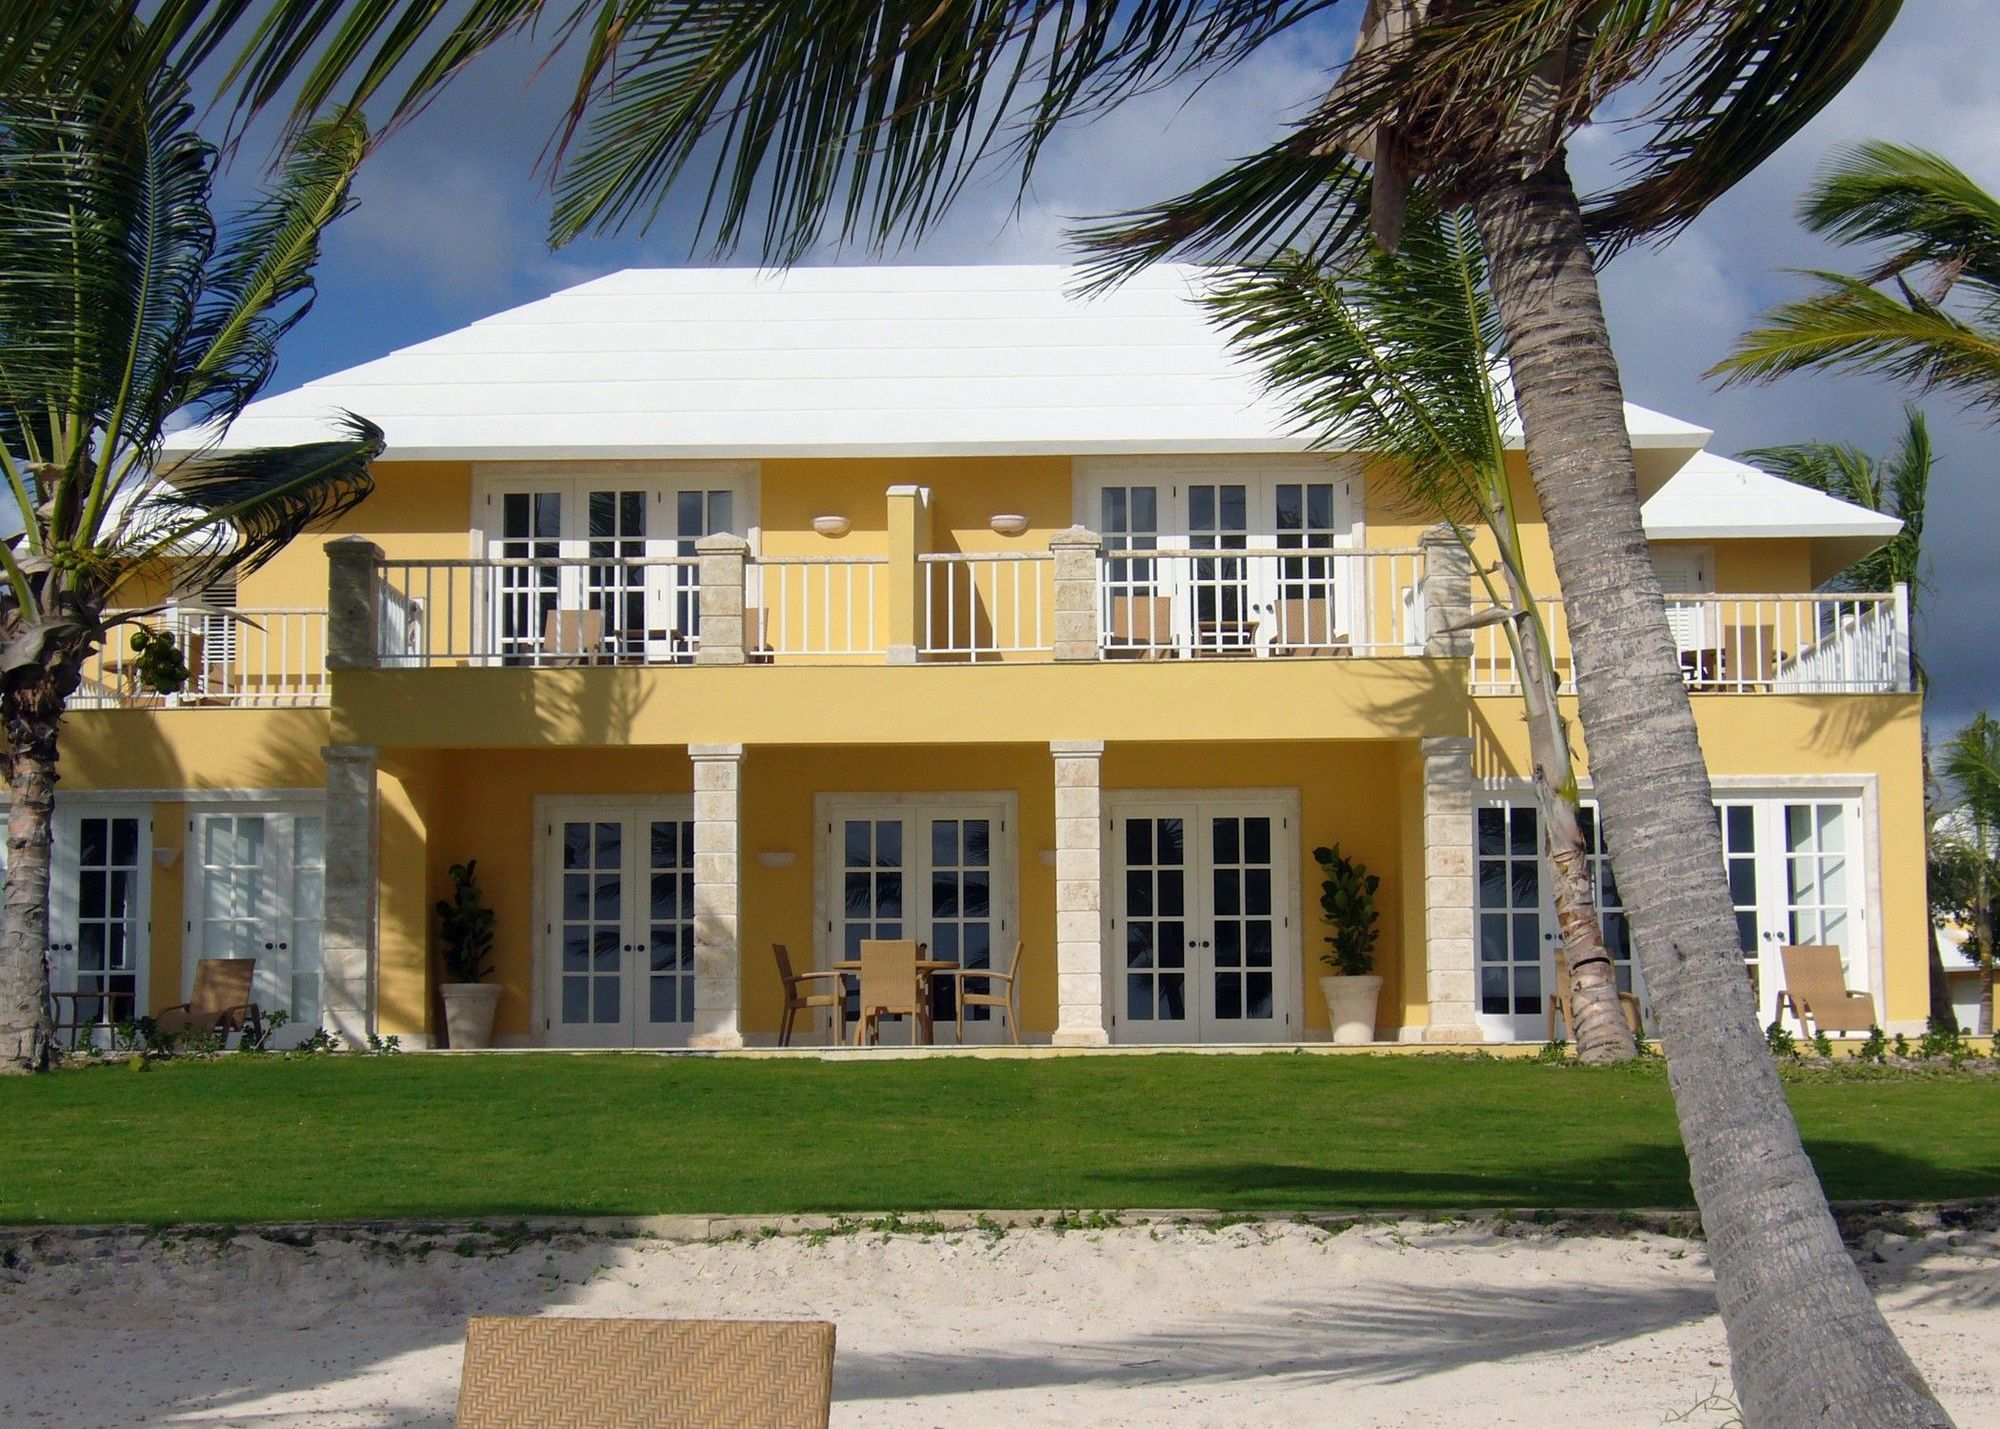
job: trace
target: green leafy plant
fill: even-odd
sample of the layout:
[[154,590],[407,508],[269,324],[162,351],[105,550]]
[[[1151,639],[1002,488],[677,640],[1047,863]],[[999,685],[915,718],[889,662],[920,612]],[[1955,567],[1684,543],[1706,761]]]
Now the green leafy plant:
[[185,655],[171,631],[140,626],[132,632],[130,643],[134,656],[134,672],[139,685],[146,690],[163,695],[176,695],[186,687],[190,674]]
[[1956,1026],[1934,1018],[1929,1020],[1926,1031],[1917,1045],[1917,1056],[1924,1058],[1947,1058],[1955,1064],[1963,1061],[1972,1049]]
[[1893,1051],[1895,1056],[1900,1059],[1907,1059],[1911,1054],[1911,1048],[1907,1037],[1899,1032],[1893,1039]]
[[1774,1056],[1796,1058],[1798,1054],[1797,1038],[1778,1020],[1773,1020],[1766,1029],[1767,1045]]
[[1830,1037],[1822,1030],[1815,1030],[1811,1039],[1812,1047],[1815,1055],[1830,1060],[1834,1055],[1834,1048]]
[[1334,931],[1324,939],[1330,950],[1320,961],[1340,976],[1360,976],[1373,972],[1373,950],[1379,936],[1378,913],[1375,901],[1381,878],[1368,872],[1364,864],[1343,854],[1337,845],[1315,849],[1313,855],[1323,874],[1320,903],[1323,923]]
[[495,912],[485,905],[477,880],[477,860],[451,866],[449,874],[453,884],[453,897],[437,902],[444,969],[448,982],[478,983],[487,976],[494,940]]
[[1549,1064],[1559,1064],[1568,1060],[1568,1040],[1557,1038],[1547,1042],[1535,1053],[1535,1060],[1540,1063]]
[[1878,1064],[1885,1062],[1888,1048],[1887,1036],[1879,1026],[1871,1026],[1868,1037],[1856,1052],[1856,1057],[1861,1060]]

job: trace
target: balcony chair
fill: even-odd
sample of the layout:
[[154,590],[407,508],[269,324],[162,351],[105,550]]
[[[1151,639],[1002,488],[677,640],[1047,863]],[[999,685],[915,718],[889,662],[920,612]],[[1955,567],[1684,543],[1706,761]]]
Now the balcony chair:
[[881,1018],[898,1014],[913,1018],[912,1045],[916,1045],[919,1035],[926,1044],[933,1038],[929,1000],[917,983],[918,944],[911,940],[863,940],[859,948],[860,1019],[856,1027],[855,1046],[861,1046],[871,1039],[879,1045]]
[[1871,994],[1847,989],[1839,947],[1820,945],[1784,945],[1781,950],[1785,987],[1776,995],[1775,1016],[1781,1021],[1788,1009],[1810,1036],[1820,1032],[1869,1033],[1876,1024],[1876,1011]]
[[[1019,983],[1022,970],[1022,945],[1018,942],[1008,971],[1001,972],[985,967],[961,967],[941,975],[952,977],[958,981],[956,1004],[956,1040],[961,1046],[964,1042],[965,1010],[968,1006],[994,1008],[1003,1015],[1012,1046],[1019,1046],[1018,1025]],[[984,983],[985,991],[971,992],[969,984]]]
[[746,607],[743,614],[743,637],[746,662],[752,664],[773,664],[774,653],[772,647],[764,641],[762,611],[755,607]]
[[604,612],[593,609],[556,609],[548,612],[545,622],[540,664],[570,666],[596,663],[605,657],[605,629]]
[[186,1031],[202,1035],[213,1033],[250,1033],[254,1039],[262,1036],[261,1011],[252,998],[256,960],[252,958],[203,958],[198,961],[190,1001],[164,1009],[154,1018],[160,1034],[169,1036]]
[[1106,643],[1106,658],[1170,659],[1176,655],[1171,597],[1160,596],[1131,596],[1113,595],[1109,603],[1109,626]]
[[1281,599],[1274,604],[1275,626],[1270,653],[1275,657],[1305,656],[1342,657],[1352,654],[1348,638],[1334,629],[1332,603],[1324,597]]
[[826,1429],[830,1416],[835,1325],[822,1321],[759,1321],[480,1316],[468,1320],[456,1422],[460,1429],[542,1429],[586,1425],[601,1429],[660,1429],[664,1426],[707,1429]]
[[[778,1045],[790,1047],[796,1013],[824,1007],[833,1009],[832,1041],[835,1046],[844,1041],[845,974],[831,970],[794,972],[786,945],[773,942],[772,948],[783,987],[785,999]],[[808,984],[820,979],[829,980],[829,990],[820,992],[807,991]]]
[[[1548,1022],[1548,1041],[1556,1041],[1559,1015],[1562,1028],[1567,1035],[1573,1036],[1575,1026],[1570,1003],[1570,976],[1566,953],[1559,945],[1554,957],[1554,986],[1547,998]],[[1629,992],[1619,991],[1618,998],[1628,1029],[1635,1038],[1643,1037],[1644,1029],[1641,1004],[1637,996]]]

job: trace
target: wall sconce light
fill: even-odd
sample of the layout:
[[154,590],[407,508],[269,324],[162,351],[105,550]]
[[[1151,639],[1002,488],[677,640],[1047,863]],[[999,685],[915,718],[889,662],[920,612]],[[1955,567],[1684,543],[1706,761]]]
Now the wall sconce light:
[[1025,514],[994,514],[989,521],[990,529],[996,534],[1007,537],[1018,537],[1028,529],[1029,519]]
[[755,856],[760,866],[771,869],[781,869],[791,867],[796,862],[796,852],[789,850],[760,850]]
[[843,515],[823,515],[812,518],[812,528],[823,537],[838,538],[847,534],[852,528],[851,519]]

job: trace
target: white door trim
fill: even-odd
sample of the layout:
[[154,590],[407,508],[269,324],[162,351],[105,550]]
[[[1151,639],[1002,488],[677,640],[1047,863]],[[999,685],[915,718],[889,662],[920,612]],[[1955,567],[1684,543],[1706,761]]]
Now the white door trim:
[[[79,818],[134,818],[137,824],[135,912],[130,936],[134,979],[133,1010],[135,1017],[150,1014],[154,815],[151,801],[77,801],[66,795],[58,797],[51,834],[50,944],[54,944],[65,919],[73,923],[79,916],[79,877],[80,831],[77,826]],[[57,970],[58,992],[72,989],[80,976],[71,936],[63,938],[68,952],[66,965]]]

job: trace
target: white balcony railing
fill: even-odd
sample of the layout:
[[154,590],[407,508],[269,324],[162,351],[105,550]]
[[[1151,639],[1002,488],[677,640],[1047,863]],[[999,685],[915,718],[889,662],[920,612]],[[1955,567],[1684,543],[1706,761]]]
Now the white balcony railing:
[[[325,608],[241,608],[167,611],[139,618],[137,624],[173,635],[189,674],[182,690],[160,695],[140,683],[136,653],[131,646],[134,624],[112,625],[103,646],[85,664],[82,684],[68,704],[74,709],[203,707],[208,706],[289,707],[325,705],[328,698],[327,654],[328,618]],[[106,621],[127,619],[130,611],[108,610]]]
[[840,659],[883,654],[887,647],[889,562],[883,556],[799,557],[767,557],[754,562],[746,573],[747,590],[745,634],[746,649],[753,660],[823,656]]
[[[1841,694],[1906,692],[1911,689],[1906,594],[1901,590],[1879,594],[1822,594],[1674,595],[1667,599],[1667,616],[1689,689],[1701,693],[1750,693]],[[1502,694],[1519,689],[1512,648],[1502,627],[1488,624],[1475,632],[1472,672],[1473,694]],[[1565,691],[1574,688],[1566,612],[1560,598],[1540,601],[1557,652],[1557,672]]]
[[389,669],[441,665],[562,665],[686,662],[699,644],[698,557],[665,557],[627,560],[521,559],[391,560],[377,563],[375,626],[378,664]]
[[1247,548],[1234,550],[1106,550],[1100,558],[1100,642],[1104,658],[1405,656],[1422,653],[1423,551],[1415,549]]
[[942,553],[921,555],[922,650],[926,659],[972,661],[1053,655],[1055,558],[1048,552],[1019,553]]

